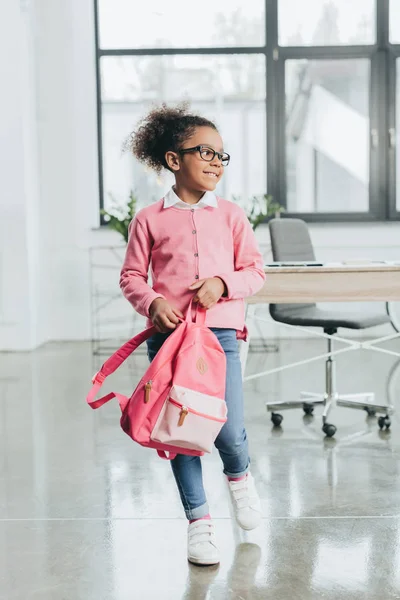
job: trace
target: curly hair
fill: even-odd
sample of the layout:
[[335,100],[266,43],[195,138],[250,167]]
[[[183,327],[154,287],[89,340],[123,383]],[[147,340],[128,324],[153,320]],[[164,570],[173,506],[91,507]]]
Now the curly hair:
[[197,127],[207,126],[217,131],[217,127],[214,123],[203,117],[190,113],[188,103],[183,103],[173,107],[169,107],[164,103],[159,107],[154,108],[140,121],[136,130],[130,135],[125,144],[125,149],[131,151],[138,160],[158,173],[164,168],[170,170],[165,158],[166,151],[176,151],[181,147],[182,143],[192,135]]

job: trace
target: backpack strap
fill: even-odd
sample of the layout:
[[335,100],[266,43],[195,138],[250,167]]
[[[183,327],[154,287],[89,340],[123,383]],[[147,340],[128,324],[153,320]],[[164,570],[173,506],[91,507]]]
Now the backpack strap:
[[[196,303],[195,308],[195,317],[194,322],[199,325],[203,326],[205,325],[206,315],[206,310],[202,308]],[[189,323],[193,322],[192,314],[193,302],[194,296],[193,296],[190,301],[187,311],[185,320]]]
[[161,450],[157,450],[157,453],[159,457],[165,460],[173,460],[178,455],[175,453],[170,452],[169,451],[168,456],[166,452]]
[[155,327],[151,327],[138,334],[122,346],[109,358],[105,362],[97,373],[93,376],[92,380],[93,386],[87,396],[87,402],[91,408],[96,409],[100,407],[114,398],[117,398],[122,412],[128,402],[128,397],[117,393],[111,392],[102,398],[95,400],[95,398],[107,377],[115,372],[121,365],[142,343],[154,335],[157,331]]

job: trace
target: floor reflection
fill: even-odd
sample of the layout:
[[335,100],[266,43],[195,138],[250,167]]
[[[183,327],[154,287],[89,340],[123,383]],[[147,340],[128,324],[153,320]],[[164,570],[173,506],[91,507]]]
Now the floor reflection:
[[[232,522],[228,493],[217,453],[204,458],[204,478],[222,556],[220,568],[206,569],[189,565],[186,560],[186,525],[169,465],[149,451],[134,444],[120,429],[118,407],[112,403],[93,413],[84,403],[92,374],[97,368],[87,344],[52,344],[32,354],[2,355],[0,363],[0,598],[10,600],[137,600],[248,600],[327,600],[384,600],[400,597],[400,543],[399,410],[393,415],[391,432],[380,432],[375,419],[367,419],[363,412],[335,409],[336,439],[324,440],[319,417],[303,419],[302,411],[286,411],[282,429],[273,428],[265,408],[265,399],[296,397],[301,389],[323,388],[323,363],[246,384],[246,418],[254,474],[262,500],[264,521],[257,532],[244,533]],[[396,407],[400,393],[400,362],[384,355],[357,353],[338,361],[338,380],[344,393],[368,388],[381,398],[387,395]],[[249,369],[255,371],[318,352],[318,342],[280,342],[278,351],[250,355]],[[148,361],[143,353],[129,361],[104,387],[129,394]]]

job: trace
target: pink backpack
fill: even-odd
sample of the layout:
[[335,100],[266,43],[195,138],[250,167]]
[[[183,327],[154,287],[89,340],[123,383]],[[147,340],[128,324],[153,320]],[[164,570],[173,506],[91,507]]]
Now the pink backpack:
[[145,373],[130,398],[113,392],[97,400],[95,398],[105,379],[114,372],[143,342],[156,333],[156,329],[152,327],[140,333],[126,343],[107,360],[92,380],[93,386],[87,397],[87,402],[95,410],[116,396],[122,412],[120,423],[122,428],[133,440],[146,447],[154,448],[162,458],[173,459],[177,454],[202,455],[206,452],[211,452],[214,441],[227,419],[227,409],[225,401],[226,356],[217,338],[212,331],[205,326],[205,311],[197,309],[195,322],[192,321],[192,308],[190,304],[185,321],[181,322],[164,343]]

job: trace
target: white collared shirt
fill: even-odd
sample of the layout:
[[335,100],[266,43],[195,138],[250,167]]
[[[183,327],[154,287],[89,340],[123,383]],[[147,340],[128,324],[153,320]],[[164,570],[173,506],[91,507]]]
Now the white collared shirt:
[[216,208],[218,207],[217,197],[213,192],[209,191],[205,192],[199,202],[193,205],[185,202],[180,199],[176,194],[172,187],[164,197],[164,203],[163,208],[169,208],[173,206],[176,208],[185,209],[199,209],[204,207],[209,206]]

